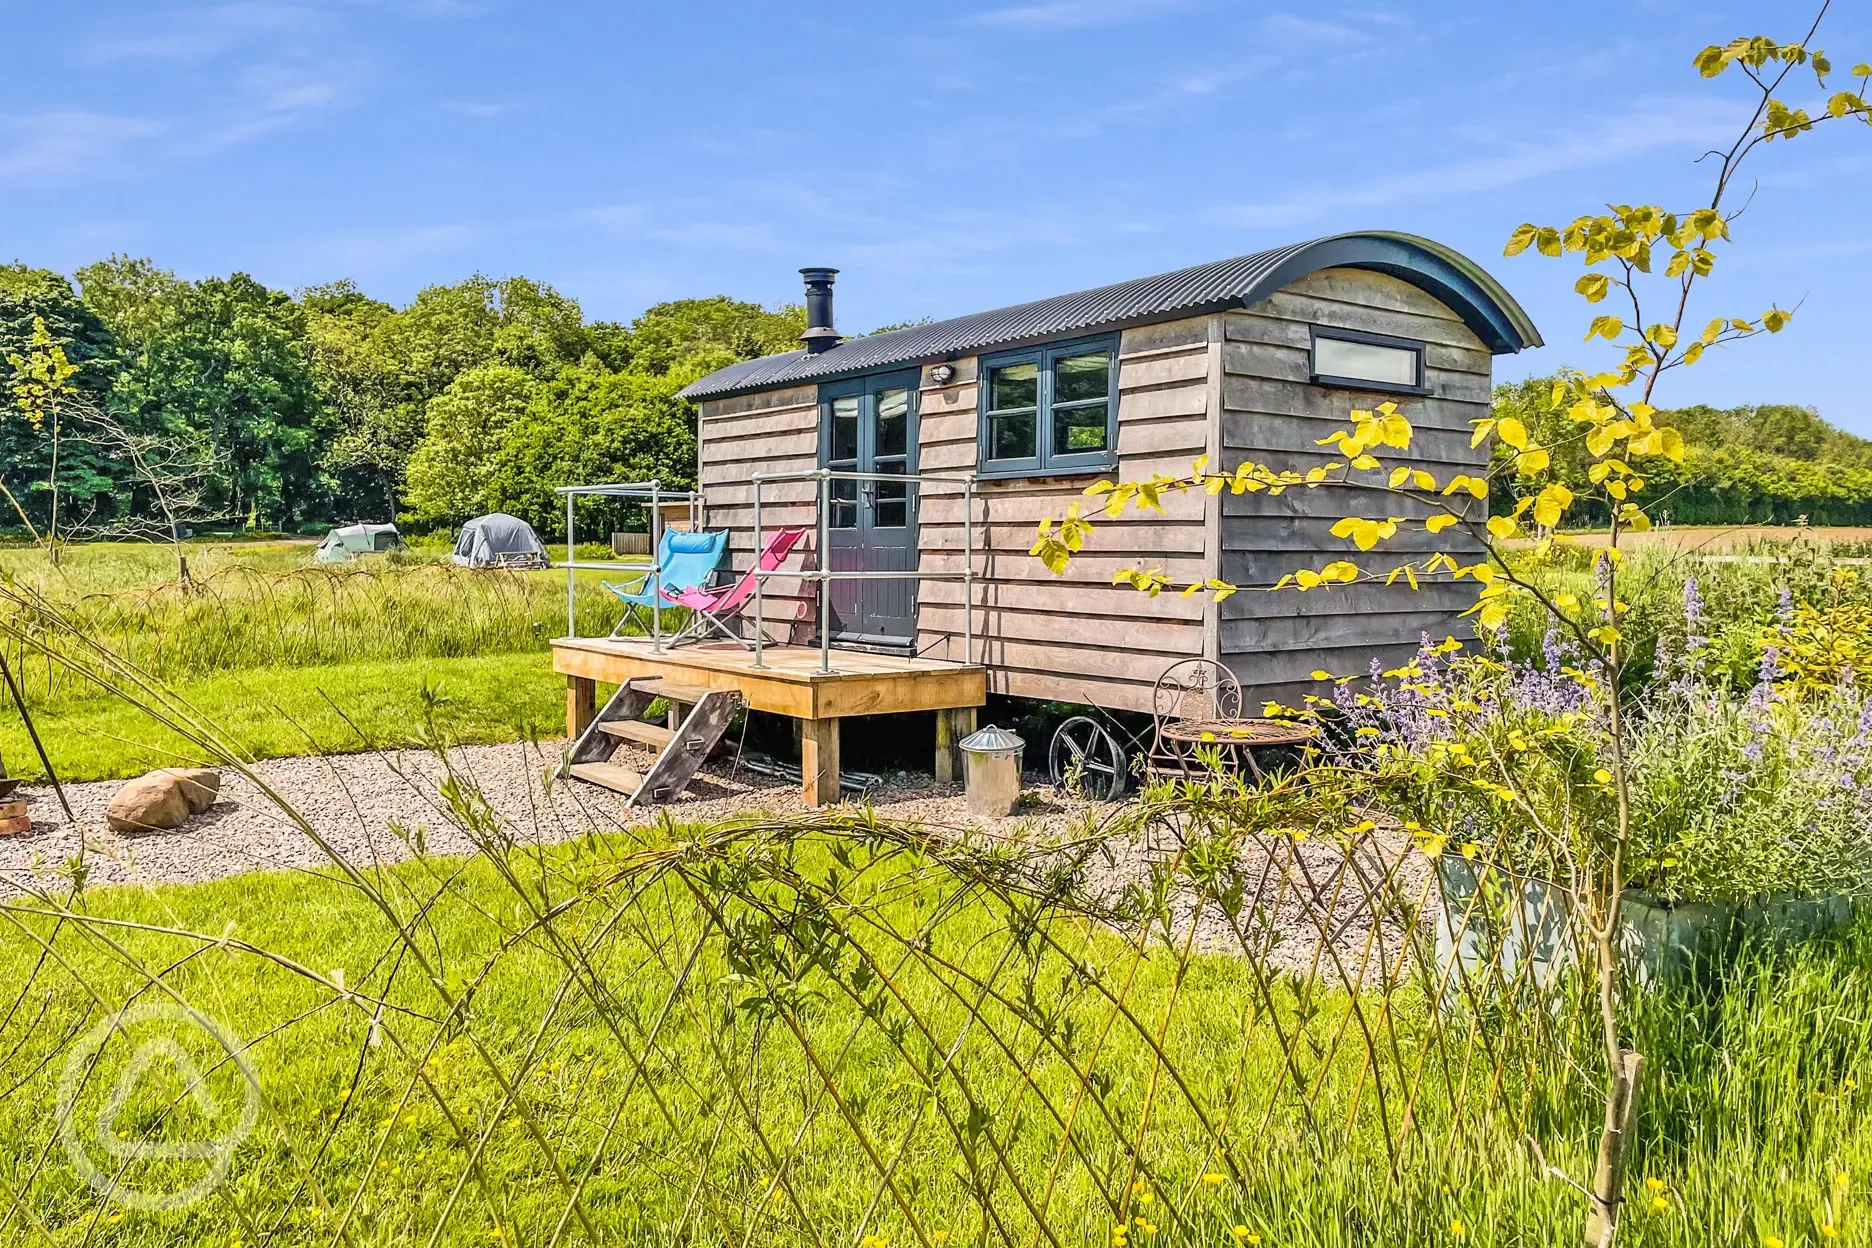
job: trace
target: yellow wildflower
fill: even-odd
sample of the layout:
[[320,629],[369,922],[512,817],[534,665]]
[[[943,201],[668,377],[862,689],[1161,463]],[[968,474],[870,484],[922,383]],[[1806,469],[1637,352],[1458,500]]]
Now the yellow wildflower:
[[1452,1235],[1457,1238],[1462,1238],[1466,1235],[1468,1227],[1459,1219],[1453,1219],[1450,1225],[1450,1231]]
[[1667,1212],[1671,1207],[1671,1203],[1665,1196],[1659,1195],[1654,1195],[1650,1202],[1653,1212],[1661,1214]]
[[1667,1190],[1667,1184],[1665,1180],[1655,1177],[1646,1177],[1645,1182],[1646,1189],[1655,1195],[1661,1194]]
[[1233,1232],[1236,1239],[1249,1248],[1254,1248],[1261,1243],[1261,1235],[1252,1232],[1244,1225],[1233,1226]]
[[1220,1173],[1211,1172],[1203,1174],[1203,1181],[1207,1184],[1213,1186],[1219,1185],[1225,1181],[1225,1176]]
[[1836,1238],[1838,1234],[1837,1230],[1831,1222],[1827,1222],[1822,1224],[1820,1228],[1822,1235],[1829,1239]]
[[1850,1185],[1850,1174],[1843,1170],[1835,1174],[1833,1181],[1834,1189],[1842,1194],[1847,1191]]
[[1763,1240],[1763,1248],[1786,1248],[1785,1241],[1778,1236],[1770,1235]]

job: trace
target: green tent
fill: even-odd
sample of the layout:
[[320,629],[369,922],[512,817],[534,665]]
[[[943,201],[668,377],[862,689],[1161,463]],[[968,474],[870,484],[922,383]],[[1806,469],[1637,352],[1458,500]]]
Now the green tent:
[[341,563],[350,561],[361,554],[382,553],[406,548],[395,524],[373,524],[361,523],[335,528],[330,531],[315,552],[315,561],[323,563]]

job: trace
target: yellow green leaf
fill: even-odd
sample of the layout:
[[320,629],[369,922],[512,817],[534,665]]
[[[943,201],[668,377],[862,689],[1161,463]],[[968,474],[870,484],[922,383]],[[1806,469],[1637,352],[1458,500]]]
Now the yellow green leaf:
[[1596,273],[1583,276],[1576,282],[1576,292],[1580,294],[1589,302],[1595,303],[1604,299],[1609,291],[1610,281],[1605,274]]
[[1499,539],[1506,540],[1512,538],[1518,530],[1518,526],[1513,519],[1503,516],[1494,516],[1488,522],[1487,527],[1490,533]]
[[1440,514],[1429,517],[1425,522],[1426,530],[1431,533],[1437,533],[1458,523],[1458,518],[1448,514]]

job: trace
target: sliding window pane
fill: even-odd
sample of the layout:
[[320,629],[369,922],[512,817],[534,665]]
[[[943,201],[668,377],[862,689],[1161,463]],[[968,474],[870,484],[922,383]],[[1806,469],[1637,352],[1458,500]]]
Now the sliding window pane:
[[[850,479],[832,479],[827,483],[829,490],[828,523],[832,529],[851,529],[857,527],[857,514],[858,482]],[[827,467],[835,471],[852,472],[858,470],[855,462],[829,463]]]
[[1038,365],[1034,361],[992,368],[990,384],[990,409],[994,411],[1036,407],[1038,403]]
[[1023,413],[990,415],[990,436],[989,459],[994,460],[1037,458],[1038,453],[1036,434],[1036,418],[1033,411]]
[[1108,405],[1105,401],[1065,407],[1055,406],[1053,410],[1053,454],[1081,454],[1108,450]]
[[875,456],[901,456],[906,453],[909,403],[909,390],[899,388],[880,391],[876,396],[876,437]]
[[831,460],[855,460],[858,454],[859,400],[857,396],[833,399],[832,406]]
[[[909,490],[909,482],[875,481],[873,526],[877,528],[902,528],[907,526]],[[874,470],[881,474],[901,474],[905,472],[905,463],[901,460],[877,462]]]
[[1109,352],[1101,351],[1063,358],[1056,361],[1054,402],[1058,404],[1105,398],[1109,396],[1111,356]]

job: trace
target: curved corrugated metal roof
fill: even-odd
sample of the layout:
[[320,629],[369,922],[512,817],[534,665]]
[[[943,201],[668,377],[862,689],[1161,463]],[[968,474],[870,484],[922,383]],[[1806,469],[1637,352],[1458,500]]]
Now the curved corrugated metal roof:
[[803,350],[740,362],[703,377],[680,392],[687,399],[709,398],[957,357],[971,353],[1253,304],[1312,272],[1337,266],[1383,271],[1425,289],[1457,312],[1491,351],[1500,355],[1543,344],[1536,327],[1510,294],[1481,267],[1448,247],[1416,236],[1394,232],[1364,231],[1337,235],[1157,275],[920,326],[845,341],[815,356]]

